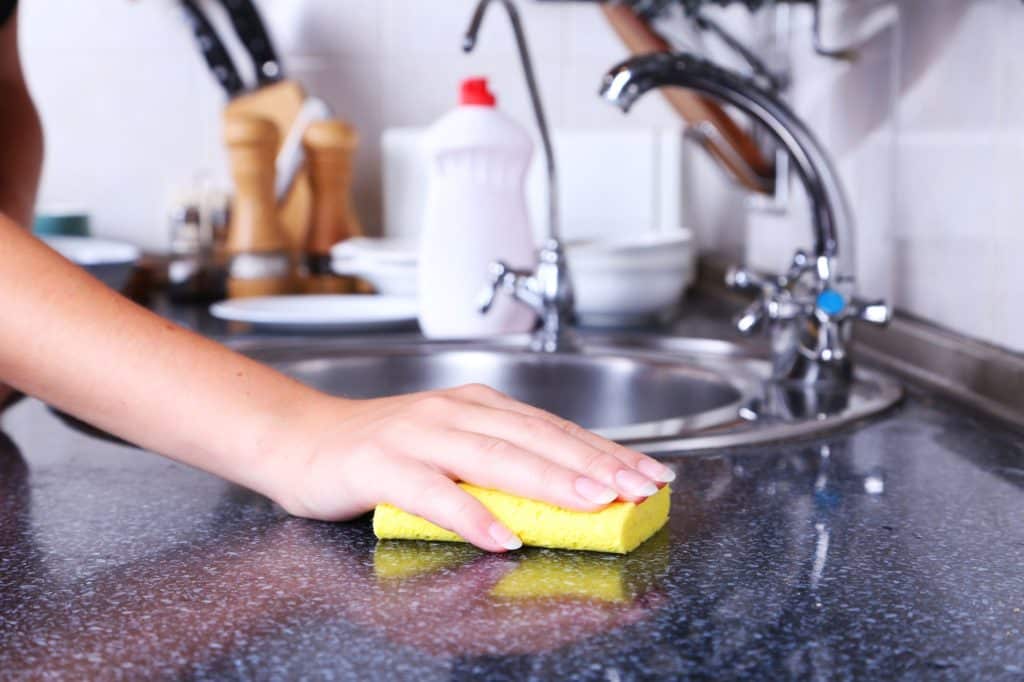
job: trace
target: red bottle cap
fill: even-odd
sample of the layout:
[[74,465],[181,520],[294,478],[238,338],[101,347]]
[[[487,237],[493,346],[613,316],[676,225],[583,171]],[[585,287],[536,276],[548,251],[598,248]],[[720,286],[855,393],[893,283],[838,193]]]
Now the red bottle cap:
[[480,77],[466,79],[462,82],[459,101],[460,105],[494,107],[496,104],[496,98],[492,92],[488,89],[488,83],[486,78]]

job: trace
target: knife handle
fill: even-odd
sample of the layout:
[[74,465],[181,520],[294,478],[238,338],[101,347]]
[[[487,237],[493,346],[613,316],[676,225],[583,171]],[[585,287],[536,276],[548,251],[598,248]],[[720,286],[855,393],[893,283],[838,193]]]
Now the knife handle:
[[284,77],[282,65],[259,12],[251,0],[219,0],[227,13],[237,35],[254,62],[258,85],[263,86],[280,81]]
[[214,76],[227,93],[229,97],[233,97],[244,91],[245,87],[235,65],[216,31],[203,12],[193,0],[180,0],[184,15],[195,37],[203,57]]

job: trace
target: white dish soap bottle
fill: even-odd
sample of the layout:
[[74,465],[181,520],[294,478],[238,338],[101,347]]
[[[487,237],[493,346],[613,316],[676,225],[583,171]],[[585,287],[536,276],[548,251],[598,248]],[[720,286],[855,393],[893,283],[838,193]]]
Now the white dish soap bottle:
[[496,108],[496,100],[483,78],[469,78],[462,83],[459,107],[445,115],[431,127],[423,140],[430,159],[430,181],[420,245],[419,274],[419,322],[424,335],[434,338],[465,338],[530,331],[535,325],[535,313],[508,297],[501,297],[485,316],[478,311],[480,293],[489,283],[489,263],[501,259],[515,268],[533,269],[536,262],[534,238],[530,228],[524,189],[525,177],[534,147],[526,130]]

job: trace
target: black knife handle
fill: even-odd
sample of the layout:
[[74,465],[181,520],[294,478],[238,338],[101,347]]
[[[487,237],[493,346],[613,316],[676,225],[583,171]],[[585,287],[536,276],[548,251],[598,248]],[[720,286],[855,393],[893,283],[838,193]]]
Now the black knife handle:
[[195,37],[201,52],[214,77],[222,86],[231,98],[245,90],[245,86],[228,52],[213,26],[205,15],[193,0],[180,0],[181,7]]
[[237,35],[253,60],[259,85],[267,85],[281,80],[284,74],[282,66],[264,23],[257,9],[251,0],[220,0],[227,13]]

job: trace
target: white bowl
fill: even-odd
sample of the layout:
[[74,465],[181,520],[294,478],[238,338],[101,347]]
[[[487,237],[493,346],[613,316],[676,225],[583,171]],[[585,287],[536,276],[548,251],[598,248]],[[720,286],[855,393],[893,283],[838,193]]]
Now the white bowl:
[[419,247],[416,240],[403,238],[378,238],[356,237],[339,243],[332,247],[331,254],[332,260],[340,261],[354,259],[362,261],[395,265],[414,265],[418,262]]
[[575,294],[576,313],[581,323],[588,326],[633,326],[645,324],[668,316],[674,311],[695,274],[695,255],[689,230],[676,233],[642,235],[638,237],[605,241],[591,241],[568,245],[568,255]]
[[382,238],[382,239],[360,237],[347,240],[336,245],[331,250],[331,268],[335,274],[359,277],[369,282],[381,295],[414,296],[417,288],[417,273],[418,249],[415,240]]
[[642,264],[669,267],[676,266],[692,257],[692,233],[688,230],[681,230],[668,233],[648,233],[639,235],[606,239],[577,240],[569,243],[567,249],[574,263],[591,266],[625,267],[631,264],[636,265]]
[[[645,324],[666,316],[674,310],[695,274],[695,256],[692,233],[687,229],[667,233],[650,233],[607,240],[582,240],[569,243],[566,248],[576,297],[576,311],[581,323],[590,326],[633,326]],[[332,249],[332,270],[337,274],[361,277],[371,283],[382,295],[415,295],[417,286],[418,253],[415,242],[407,239],[380,239],[358,238],[343,242]]]
[[127,283],[141,255],[139,248],[127,243],[89,237],[67,236],[49,236],[41,238],[45,243],[70,261],[82,267],[116,291],[121,291]]
[[390,296],[415,296],[417,289],[418,268],[416,264],[406,265],[398,265],[355,259],[333,260],[331,264],[332,271],[338,275],[358,277],[367,281],[374,287],[378,294]]

